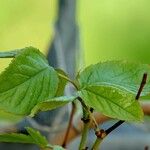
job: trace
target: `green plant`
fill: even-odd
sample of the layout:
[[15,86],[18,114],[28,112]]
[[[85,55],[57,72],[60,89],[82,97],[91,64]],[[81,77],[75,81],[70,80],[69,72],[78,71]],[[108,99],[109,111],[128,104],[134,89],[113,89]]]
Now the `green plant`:
[[[65,139],[63,145],[65,148],[67,137],[72,120],[76,101],[80,101],[83,111],[83,116],[82,120],[84,124],[79,150],[86,149],[87,133],[90,127],[90,124],[94,124],[95,134],[97,137],[92,149],[97,150],[101,142],[109,133],[120,125],[125,121],[143,121],[143,111],[138,101],[139,97],[141,100],[150,97],[150,80],[146,78],[150,71],[150,66],[146,64],[132,63],[124,61],[110,61],[89,66],[77,75],[76,80],[71,80],[62,70],[53,68],[49,66],[48,62],[38,49],[32,47],[28,47],[23,49],[10,52],[6,52],[0,53],[0,58],[14,58],[8,67],[0,74],[0,110],[15,117],[22,118],[28,116],[32,117],[40,111],[45,111],[57,108],[65,105],[69,103],[73,103],[73,109]],[[29,135],[13,133],[0,134],[0,142],[16,142],[37,144],[42,149],[63,149],[62,147],[48,144],[48,141],[37,131],[31,128],[26,128]],[[99,129],[98,125],[93,115],[93,110],[101,113],[112,118],[121,120],[107,130]],[[68,81],[75,87],[76,91],[72,96],[63,96],[63,92]]]

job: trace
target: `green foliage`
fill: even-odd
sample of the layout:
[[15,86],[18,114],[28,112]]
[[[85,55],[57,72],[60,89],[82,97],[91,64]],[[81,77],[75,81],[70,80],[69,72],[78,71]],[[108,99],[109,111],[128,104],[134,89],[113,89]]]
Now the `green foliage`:
[[98,112],[100,112],[107,116],[111,117],[112,118],[116,118],[121,120],[134,121],[141,121],[143,118],[143,112],[141,108],[139,103],[136,101],[135,100],[134,96],[124,91],[119,90],[119,89],[104,85],[100,85],[98,86],[88,86],[85,88],[81,90],[80,95],[87,105],[92,107]]
[[4,110],[0,110],[0,121],[3,123],[16,123],[22,120],[22,116],[17,115],[3,111]]
[[[88,67],[82,72],[81,73],[79,77],[80,88],[83,88],[87,86],[88,85],[106,85],[118,88],[119,89],[123,90],[136,94],[138,90],[144,73],[148,73],[148,77],[150,74],[150,66],[146,64],[131,63],[124,61],[107,61],[109,62],[99,63],[95,65],[92,65]],[[142,95],[146,95],[146,94],[150,93],[150,82],[148,79],[148,82],[144,89],[142,93]]]
[[[90,107],[94,108],[94,110],[112,118],[116,118],[120,120],[129,121],[143,121],[143,112],[140,105],[138,101],[135,100],[135,97],[141,84],[141,81],[144,73],[150,74],[150,66],[145,64],[131,63],[123,61],[111,61],[89,66],[84,70],[78,74],[76,81],[72,81],[66,74],[63,70],[55,69],[49,65],[46,59],[40,51],[33,47],[29,47],[23,49],[19,51],[0,53],[0,57],[14,57],[11,63],[6,69],[0,76],[0,111],[4,117],[11,117],[16,118],[16,121],[20,119],[21,117],[30,115],[32,117],[40,111],[46,111],[54,109],[65,105],[72,102],[76,99],[80,100],[85,114],[90,117],[88,109]],[[45,138],[37,131],[31,128],[26,128],[29,135],[18,134],[14,133],[10,134],[0,134],[0,142],[9,142],[26,143],[35,144],[42,148],[49,148],[57,150],[62,150],[62,147],[50,145]],[[71,82],[77,91],[75,96],[63,96],[64,92],[67,82]],[[148,99],[150,94],[150,81],[148,77],[147,84],[142,93],[142,99]]]
[[0,75],[0,109],[2,109],[8,112],[20,115],[26,115],[30,114],[31,109],[39,102],[43,101],[50,98],[54,97],[56,93],[58,85],[58,77],[56,72],[53,68],[49,66],[47,61],[45,57],[36,49],[32,47],[29,47],[24,49],[20,51],[12,61],[8,68]]
[[[136,95],[141,83],[142,78],[144,73],[150,73],[150,66],[148,65],[142,64],[130,63],[123,61],[108,61],[110,62],[99,63],[95,65],[88,66],[83,72],[82,71],[78,77],[79,84],[81,90],[80,95],[83,99],[87,105],[108,116],[114,118],[131,121],[138,121],[142,120],[143,116],[143,113],[141,108],[138,102],[135,101],[135,95]],[[150,87],[149,80],[147,85],[144,89],[142,95],[147,95],[150,91]]]
[[46,147],[48,143],[46,139],[37,131],[33,129],[28,127],[27,129],[27,133],[28,131],[29,135],[20,134],[16,133],[12,133],[0,134],[0,142],[9,142],[18,143],[22,143],[35,144],[40,146],[41,147]]
[[35,144],[31,136],[26,135],[22,134],[12,133],[7,133],[5,134],[0,134],[0,142],[4,142],[19,143],[26,143]]
[[36,113],[37,115],[37,112],[41,111],[45,111],[55,109],[55,108],[63,106],[69,103],[70,102],[71,102],[77,98],[73,96],[68,97],[70,96],[63,96],[61,97],[56,97],[52,99],[47,100],[43,102],[38,103],[32,110],[30,116],[33,117]]
[[14,133],[12,133],[0,134],[0,142],[17,143],[35,144],[39,146],[41,148],[45,148],[43,149],[50,148],[54,150],[63,150],[63,148],[59,146],[55,145],[52,145],[48,144],[48,142],[45,137],[40,134],[40,132],[32,128],[28,127],[26,128],[28,133],[29,133],[29,135]]
[[39,131],[34,130],[33,128],[27,127],[27,129],[26,127],[27,131],[32,138],[33,142],[37,145],[39,145],[39,147],[43,147],[43,148],[47,146],[48,144],[48,142],[45,137],[41,135]]

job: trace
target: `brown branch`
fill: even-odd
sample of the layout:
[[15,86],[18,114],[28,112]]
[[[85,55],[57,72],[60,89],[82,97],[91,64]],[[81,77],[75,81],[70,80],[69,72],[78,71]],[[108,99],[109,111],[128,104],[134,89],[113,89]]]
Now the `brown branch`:
[[68,125],[64,139],[62,146],[63,147],[65,148],[66,146],[67,141],[69,133],[71,129],[73,118],[75,111],[75,105],[76,104],[72,103],[72,110],[70,116],[69,122]]

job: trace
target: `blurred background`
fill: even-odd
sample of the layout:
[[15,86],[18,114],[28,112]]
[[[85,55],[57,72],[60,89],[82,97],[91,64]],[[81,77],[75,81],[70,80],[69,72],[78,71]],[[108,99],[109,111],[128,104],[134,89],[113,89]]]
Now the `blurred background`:
[[[80,38],[81,44],[80,48],[84,49],[85,59],[86,65],[87,65],[101,61],[113,59],[124,59],[134,61],[138,61],[146,63],[150,63],[149,54],[150,56],[150,11],[149,7],[150,5],[150,1],[146,0],[105,0],[93,0],[92,2],[89,0],[78,0],[77,3],[76,20],[80,28]],[[58,0],[39,0],[0,0],[0,51],[9,50],[18,48],[22,48],[28,46],[33,46],[38,48],[46,54],[49,45],[52,40],[54,33],[54,24],[57,18]],[[2,62],[0,68],[4,65]]]
[[[78,37],[79,43],[77,47],[80,53],[82,50],[82,63],[82,67],[102,61],[111,60],[119,60],[123,59],[125,60],[136,61],[144,63],[150,63],[150,0],[81,0],[76,0],[75,17],[76,24],[78,29]],[[56,0],[0,0],[0,51],[8,50],[12,50],[29,46],[37,47],[46,55],[48,54],[48,50],[50,50],[51,44],[55,38],[56,34],[55,32],[56,30],[55,24],[60,16],[58,14],[60,1]],[[143,130],[138,133],[138,130],[134,132],[135,136],[134,137],[135,139],[136,134],[142,135],[142,139],[134,142],[138,142],[145,137],[150,144],[150,136],[145,133],[150,133],[150,130],[146,128],[148,125],[141,126],[143,125],[139,125]],[[10,61],[9,59],[5,60],[0,58],[0,72],[7,66]],[[133,131],[131,125],[125,129],[130,129],[130,132]]]

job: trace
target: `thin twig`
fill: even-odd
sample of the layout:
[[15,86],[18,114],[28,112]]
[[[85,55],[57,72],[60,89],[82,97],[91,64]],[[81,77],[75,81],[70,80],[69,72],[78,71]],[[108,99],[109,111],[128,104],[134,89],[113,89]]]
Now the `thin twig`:
[[[81,132],[83,125],[82,127],[82,123],[79,119],[79,122],[77,122],[78,130],[76,130],[73,126],[71,129],[69,133],[69,138],[68,136],[67,144],[81,134]],[[94,113],[96,114],[93,114],[95,119],[98,124],[101,124],[109,120],[110,120],[112,119],[99,113]],[[61,145],[63,141],[62,142],[62,137],[64,137],[65,133],[64,131],[57,133],[55,137],[52,139],[51,143],[59,145]],[[142,104],[142,108],[143,110],[145,115],[150,115],[150,104],[145,105],[147,104],[143,105]],[[94,128],[93,124],[91,124],[90,127],[91,129]]]
[[138,100],[139,100],[141,94],[143,90],[147,80],[147,73],[144,73],[143,78],[141,82],[141,84],[135,99]]
[[68,125],[64,139],[62,146],[63,147],[65,148],[67,143],[68,136],[72,125],[73,118],[75,111],[76,107],[75,109],[75,105],[73,101],[72,105],[72,109],[69,121]]
[[106,130],[105,131],[106,135],[107,135],[114,130],[124,123],[126,121],[119,120],[121,121],[119,121],[112,126]]

